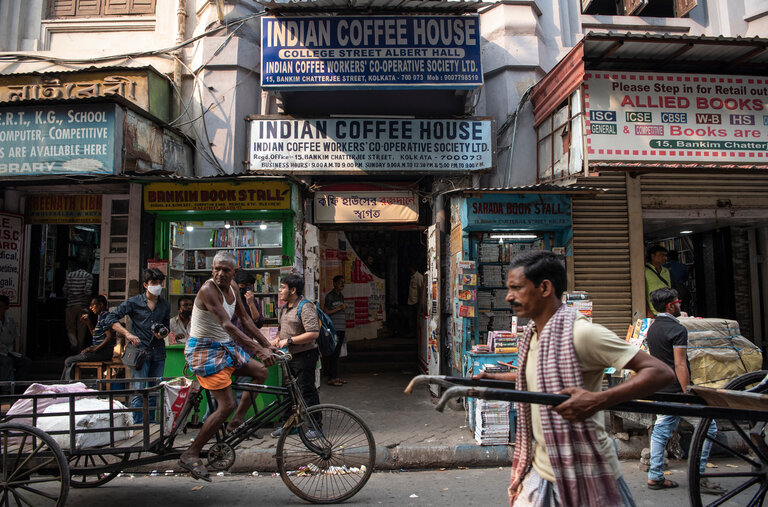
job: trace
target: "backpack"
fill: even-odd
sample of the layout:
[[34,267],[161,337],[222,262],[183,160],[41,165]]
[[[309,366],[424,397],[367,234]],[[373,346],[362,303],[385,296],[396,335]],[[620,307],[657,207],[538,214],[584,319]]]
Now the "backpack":
[[[321,355],[327,357],[333,355],[339,341],[337,333],[330,317],[320,309],[317,303],[310,303],[315,306],[318,318],[319,334],[316,341]],[[301,321],[301,307],[309,301],[303,298],[299,303],[297,310],[297,316]]]

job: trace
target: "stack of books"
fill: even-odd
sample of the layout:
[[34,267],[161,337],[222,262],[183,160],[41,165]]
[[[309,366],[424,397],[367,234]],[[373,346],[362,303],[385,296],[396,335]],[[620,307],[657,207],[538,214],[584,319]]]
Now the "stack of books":
[[508,331],[489,331],[488,336],[488,347],[495,353],[518,353],[518,345],[516,332]]
[[[477,399],[475,403],[475,440],[481,445],[503,445],[509,443],[510,425],[510,402]],[[508,372],[510,368],[503,365],[487,364],[483,366],[483,371],[490,373],[499,373]]]
[[584,291],[575,291],[573,292],[565,292],[562,297],[563,301],[566,305],[571,306],[588,318],[591,323],[592,319],[592,303],[589,299],[588,293]]

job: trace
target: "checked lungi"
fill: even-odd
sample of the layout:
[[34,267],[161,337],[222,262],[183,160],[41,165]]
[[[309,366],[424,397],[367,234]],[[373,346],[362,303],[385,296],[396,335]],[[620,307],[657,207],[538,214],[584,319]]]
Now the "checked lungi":
[[252,357],[238,344],[234,340],[230,340],[221,342],[205,338],[190,337],[185,347],[185,358],[191,370],[198,377],[205,388],[205,377],[212,377],[226,369],[230,370],[227,379],[231,373],[246,364]]

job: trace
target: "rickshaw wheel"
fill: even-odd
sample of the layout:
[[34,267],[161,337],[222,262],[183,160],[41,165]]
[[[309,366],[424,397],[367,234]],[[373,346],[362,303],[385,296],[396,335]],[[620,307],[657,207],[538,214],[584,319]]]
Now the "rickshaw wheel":
[[128,461],[130,453],[122,454],[88,454],[69,456],[70,478],[70,485],[75,488],[90,488],[99,486],[107,483],[119,475],[120,471],[106,472],[101,472],[97,471],[98,468],[117,463],[124,463]]
[[234,464],[236,455],[235,450],[231,445],[225,442],[216,442],[208,449],[207,458],[209,468],[215,471],[224,471],[229,469]]
[[[688,461],[689,494],[691,505],[696,507],[720,505],[730,501],[733,505],[762,506],[768,492],[768,445],[766,445],[766,433],[768,423],[733,420],[717,420],[718,432],[725,429],[733,430],[740,440],[724,442],[707,436],[707,431],[713,419],[702,419],[698,424],[692,438]],[[700,472],[699,465],[704,443],[712,441],[712,451],[723,451],[740,462],[735,467],[724,470],[706,468],[704,474]],[[768,375],[768,371],[755,371],[740,376],[725,385],[724,389],[739,391],[747,390],[758,393],[768,392],[768,385],[757,386]],[[700,482],[703,478],[715,482],[724,488],[722,495],[703,494]]]
[[59,507],[65,505],[69,490],[69,469],[67,461],[61,449],[51,436],[38,428],[19,423],[7,423],[0,425],[0,506],[22,505],[51,506]]

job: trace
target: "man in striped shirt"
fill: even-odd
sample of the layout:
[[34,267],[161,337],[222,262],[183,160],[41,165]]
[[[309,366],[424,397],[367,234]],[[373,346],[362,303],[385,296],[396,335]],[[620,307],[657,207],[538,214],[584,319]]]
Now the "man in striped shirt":
[[95,326],[90,323],[90,319],[84,315],[84,320],[88,326],[93,337],[92,345],[82,350],[79,354],[68,357],[65,361],[64,369],[61,380],[71,380],[73,371],[76,364],[80,362],[96,361],[103,362],[109,361],[113,356],[115,342],[114,335],[114,331],[106,323],[106,317],[108,314],[108,304],[105,296],[98,294],[92,298],[89,309],[97,316],[97,322]]
[[63,292],[67,299],[67,305],[65,311],[65,324],[71,350],[77,353],[84,348],[85,340],[89,332],[87,325],[80,317],[87,312],[92,292],[93,276],[85,268],[85,262],[78,261],[76,270],[67,272],[63,288]]

